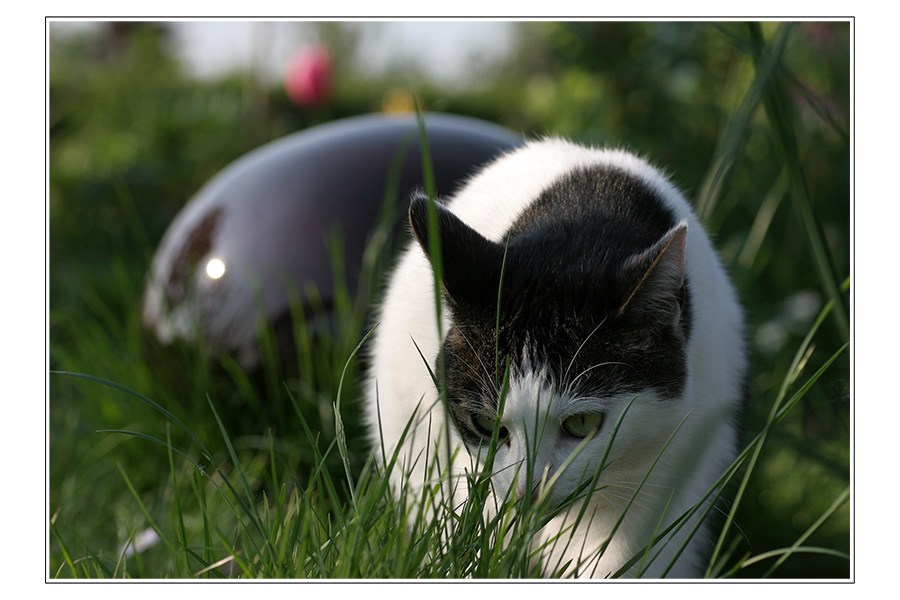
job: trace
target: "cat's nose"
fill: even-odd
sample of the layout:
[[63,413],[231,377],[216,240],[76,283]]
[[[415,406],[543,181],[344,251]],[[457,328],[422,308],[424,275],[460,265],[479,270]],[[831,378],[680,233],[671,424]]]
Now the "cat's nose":
[[[532,503],[536,503],[540,494],[541,489],[547,483],[553,464],[548,464],[541,472],[541,477],[536,477],[532,484],[530,498]],[[517,486],[517,495],[518,499],[522,499],[528,491],[527,480],[525,481],[520,481]]]
[[[532,491],[530,499],[532,504],[537,502],[540,490],[540,481],[534,485],[534,487]],[[525,484],[520,484],[517,491],[517,495],[520,500],[525,496],[527,492],[527,488]]]

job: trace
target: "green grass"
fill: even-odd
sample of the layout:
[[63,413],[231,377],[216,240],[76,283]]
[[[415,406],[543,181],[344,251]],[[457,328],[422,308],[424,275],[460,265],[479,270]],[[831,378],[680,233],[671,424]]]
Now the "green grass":
[[[439,485],[426,500],[393,494],[388,482],[389,471],[397,466],[392,459],[384,471],[377,471],[370,459],[356,475],[349,459],[347,431],[335,409],[335,438],[321,450],[318,432],[311,430],[296,399],[288,394],[314,456],[312,472],[303,484],[276,471],[281,461],[271,434],[257,453],[238,452],[211,400],[208,408],[218,427],[220,451],[214,452],[174,414],[150,399],[119,384],[89,376],[63,373],[54,374],[105,386],[131,401],[149,406],[168,422],[165,439],[134,431],[107,431],[102,433],[132,437],[164,456],[170,471],[165,479],[166,501],[151,512],[123,467],[116,466],[146,528],[154,530],[160,542],[146,554],[160,554],[166,569],[161,572],[151,569],[149,556],[104,553],[80,540],[66,543],[61,524],[51,518],[51,529],[61,561],[55,576],[94,577],[400,578],[535,577],[540,572],[528,542],[549,516],[538,506],[505,504],[492,518],[484,514],[485,502],[490,502],[488,477],[478,474],[468,481],[472,500],[459,512],[452,511]],[[796,354],[792,368],[772,406],[766,426],[750,442],[720,483],[739,477],[740,485],[710,561],[707,576],[741,576],[744,568],[768,562],[767,577],[794,554],[826,555],[846,560],[850,556],[838,549],[804,544],[817,529],[847,502],[850,490],[845,488],[790,547],[737,555],[731,542],[742,537],[728,535],[749,481],[756,475],[756,465],[770,432],[783,421],[846,348],[842,347],[814,373],[806,374],[804,358],[818,328],[833,309],[830,303],[821,313]],[[191,439],[194,452],[173,447],[170,427],[177,427]],[[433,520],[422,510],[427,504],[439,507]],[[339,461],[343,470],[326,468],[329,456]],[[136,524],[127,532],[128,541],[139,533]],[[631,564],[643,563],[644,553],[638,553]],[[344,366],[344,376],[355,358],[354,352]],[[666,544],[667,529],[656,538]],[[434,468],[440,471],[440,456],[435,456]],[[268,477],[276,486],[260,485]],[[702,500],[694,510],[704,510]]]
[[[263,329],[259,343],[267,359],[259,372],[245,372],[232,357],[204,355],[185,343],[163,348],[142,328],[136,301],[142,291],[142,271],[124,258],[107,258],[92,267],[102,270],[111,293],[79,289],[77,303],[51,302],[49,417],[49,578],[378,578],[531,577],[537,574],[533,549],[526,542],[548,516],[539,506],[504,506],[491,517],[483,512],[488,480],[474,475],[472,499],[460,512],[439,509],[432,520],[415,500],[391,490],[386,473],[375,470],[359,416],[360,380],[365,361],[366,304],[379,288],[386,231],[377,230],[366,253],[363,286],[356,297],[338,285],[336,327],[329,335],[315,334],[306,326],[325,310],[315,302],[294,302],[296,364],[279,362],[272,334]],[[831,181],[814,160],[829,144],[839,149],[850,144],[834,119],[799,118],[787,99],[801,87],[788,59],[798,46],[796,26],[738,25],[720,28],[739,54],[728,91],[734,98],[696,193],[698,212],[711,228],[748,309],[753,364],[749,404],[743,419],[745,446],[729,477],[720,510],[710,514],[717,526],[707,577],[850,577],[850,482],[849,327],[846,232],[834,232],[833,208],[820,199]],[[139,552],[127,552],[124,545],[153,531],[158,541]],[[145,258],[153,251],[137,217],[130,222]],[[811,289],[824,299],[818,307],[797,312]],[[335,251],[335,282],[343,283],[341,252]],[[428,501],[444,507],[441,487]],[[128,192],[119,192],[125,207],[134,203]],[[777,343],[762,343],[774,330]],[[388,189],[385,203],[398,201]],[[446,457],[434,456],[437,470]]]

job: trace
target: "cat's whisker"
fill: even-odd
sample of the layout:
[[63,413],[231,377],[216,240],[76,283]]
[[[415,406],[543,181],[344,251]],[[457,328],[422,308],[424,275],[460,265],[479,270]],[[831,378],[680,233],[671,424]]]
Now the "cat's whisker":
[[[677,489],[682,493],[686,494],[698,500],[703,497],[698,494],[682,488],[682,484],[690,481],[689,477],[668,473],[664,475],[664,480],[677,481],[679,485],[673,484],[668,484],[657,481],[633,481],[618,479],[614,480],[616,485],[630,485],[636,487],[642,485],[646,487],[661,487],[667,489]],[[642,478],[647,473],[637,470],[630,471],[618,471],[616,475],[634,474]],[[728,500],[720,500],[728,505]]]
[[[670,492],[674,490],[694,501],[694,506],[701,504],[720,514],[721,516],[728,517],[728,512],[718,504],[722,504],[727,507],[731,507],[731,502],[726,499],[714,499],[710,497],[705,498],[695,493],[680,487],[650,482],[633,482],[618,480],[613,483],[609,483],[606,489],[618,487],[635,492],[639,495],[643,493],[648,495],[652,493],[658,498],[666,498]],[[741,534],[746,540],[746,534],[737,523],[733,523]],[[662,488],[659,490],[652,490],[647,488]]]
[[[668,494],[659,494],[643,489],[639,491],[635,489],[629,490],[631,493],[616,492],[615,485],[610,485],[595,492],[595,497],[601,498],[621,513],[630,510],[632,506],[647,511],[658,512],[658,504],[664,505],[668,499]],[[715,541],[705,528],[700,528],[700,532],[709,543]],[[682,515],[672,515],[672,517],[679,517]]]
[[609,315],[605,315],[598,325],[587,335],[573,355],[563,376],[563,381],[567,381],[569,372],[571,369],[581,351],[590,339],[600,328],[606,321]]
[[[627,500],[625,506],[617,505],[610,500],[608,501],[621,511],[628,510],[629,502],[634,506],[645,510],[657,508],[656,505],[638,502],[632,495],[620,494],[615,494],[609,491],[605,491],[604,495],[609,496],[613,496],[621,500]],[[707,542],[716,542],[705,528],[700,528],[698,531],[703,535]],[[661,504],[664,506],[667,499],[667,496],[658,496],[647,499]],[[681,515],[670,514],[669,517],[676,518],[681,516]],[[640,494],[636,495],[639,499]],[[653,512],[659,512],[654,510]]]
[[479,358],[484,373],[479,372],[476,368],[450,349],[446,349],[447,353],[455,358],[459,359],[459,362],[466,366],[476,379],[489,391],[494,394],[499,394],[495,384],[483,364]]
[[[711,497],[703,497],[681,487],[677,488],[678,493],[690,498],[694,502],[694,506],[701,504],[720,514],[722,517],[728,517],[728,511],[724,508],[730,508],[732,504],[731,500],[724,498],[715,499]],[[642,483],[624,482],[619,481],[615,484],[623,487],[630,485],[632,490],[636,489],[640,486],[647,487],[659,487],[666,491],[670,491],[676,487],[663,484],[655,484],[651,482]],[[734,525],[740,533],[746,540],[747,536],[738,523],[734,523]]]
[[614,365],[620,365],[628,367],[633,366],[625,362],[613,361],[605,361],[607,362],[598,363],[586,368],[574,378],[570,382],[568,389],[574,390],[577,382],[580,379],[584,376],[589,372],[597,368]]
[[490,372],[469,338],[465,333],[466,332],[460,330],[459,334],[469,347],[473,354],[477,359],[484,373],[484,381],[488,383],[490,387],[489,388],[495,395],[499,396],[499,390]]

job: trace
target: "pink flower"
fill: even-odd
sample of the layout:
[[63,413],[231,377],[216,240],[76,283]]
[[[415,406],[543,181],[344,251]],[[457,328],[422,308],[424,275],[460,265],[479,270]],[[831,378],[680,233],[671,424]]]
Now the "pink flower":
[[301,107],[309,107],[321,105],[330,98],[332,85],[331,64],[329,52],[322,46],[313,46],[298,51],[289,58],[284,73],[283,81],[286,93],[293,103]]

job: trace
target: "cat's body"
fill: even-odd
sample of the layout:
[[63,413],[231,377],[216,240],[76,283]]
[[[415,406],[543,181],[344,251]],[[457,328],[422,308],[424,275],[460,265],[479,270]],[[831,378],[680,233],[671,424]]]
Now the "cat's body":
[[[549,570],[572,560],[571,575],[606,578],[642,550],[656,530],[660,531],[703,498],[735,456],[737,441],[735,418],[742,397],[746,366],[740,306],[710,243],[683,197],[657,170],[627,152],[590,149],[554,139],[526,144],[485,168],[438,211],[443,270],[442,337],[438,331],[426,200],[414,199],[409,213],[417,240],[402,255],[383,299],[373,345],[366,406],[377,457],[392,455],[408,423],[412,422],[391,477],[396,489],[402,488],[404,471],[414,491],[438,476],[426,468],[426,459],[447,456],[447,430],[451,451],[458,449],[452,471],[457,474],[478,467],[472,457],[484,452],[492,431],[499,437],[492,477],[497,498],[531,495],[538,502],[545,487],[555,505],[597,475],[612,431],[619,427],[584,515],[569,543],[558,542],[543,558]],[[669,577],[699,577],[707,535],[701,530],[668,573]],[[643,576],[660,576],[692,527],[693,521],[665,546]],[[549,539],[574,521],[582,502],[545,526],[534,543]],[[445,381],[452,420],[440,403],[432,375]],[[496,424],[506,361],[511,369],[502,414]],[[596,555],[634,495],[634,499],[601,557]],[[466,481],[454,480],[457,503],[466,500]],[[443,369],[437,358],[444,347]]]

